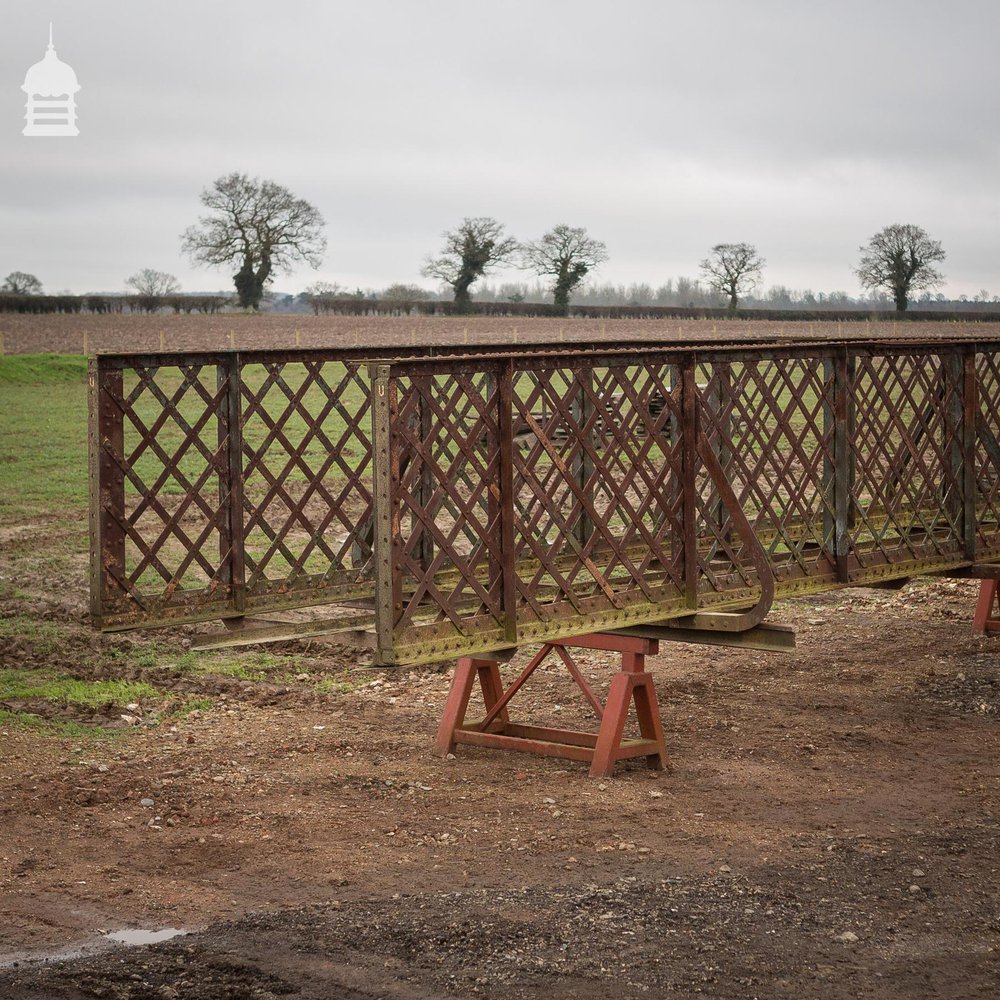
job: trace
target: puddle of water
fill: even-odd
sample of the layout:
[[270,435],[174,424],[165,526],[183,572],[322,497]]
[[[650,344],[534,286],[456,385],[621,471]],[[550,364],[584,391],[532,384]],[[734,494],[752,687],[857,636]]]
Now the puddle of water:
[[170,927],[158,929],[124,928],[116,931],[102,932],[100,937],[78,946],[48,951],[28,951],[4,955],[0,953],[0,969],[23,964],[57,962],[87,957],[105,952],[118,947],[135,947],[156,944],[189,934],[190,930]]
[[187,930],[170,927],[156,930],[137,928],[106,932],[103,936],[106,940],[127,946],[138,946],[155,944],[188,934]]

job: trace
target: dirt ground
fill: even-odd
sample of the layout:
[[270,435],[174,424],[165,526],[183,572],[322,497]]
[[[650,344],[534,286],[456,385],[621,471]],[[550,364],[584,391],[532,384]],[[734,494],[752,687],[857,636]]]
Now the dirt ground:
[[154,351],[217,350],[235,347],[246,349],[295,346],[340,348],[424,345],[503,343],[513,346],[541,342],[581,341],[590,343],[634,341],[837,339],[888,337],[996,339],[1000,334],[1000,324],[926,321],[860,320],[850,322],[717,319],[624,319],[382,316],[317,316],[296,314],[142,315],[27,315],[0,313],[0,350],[10,354],[49,352],[77,354],[99,351]]
[[[450,680],[447,669],[358,672],[349,651],[318,645],[281,647],[299,672],[281,683],[181,670],[187,630],[157,636],[156,656],[136,666],[127,649],[151,637],[98,636],[88,629],[77,582],[70,576],[31,596],[31,580],[0,604],[0,618],[29,615],[64,629],[55,650],[34,633],[0,639],[0,665],[58,664],[77,677],[148,681],[157,697],[74,715],[78,725],[124,726],[111,740],[0,725],[0,998],[216,998],[709,996],[717,998],[996,997],[1000,988],[1000,644],[970,631],[974,584],[920,579],[901,591],[853,590],[783,603],[771,616],[798,628],[798,650],[773,654],[671,644],[652,661],[673,766],[665,773],[625,763],[610,780],[590,780],[584,765],[462,747],[452,760],[433,755],[433,736]],[[517,718],[583,727],[594,723],[558,662],[540,671],[517,705]],[[104,933],[135,927],[190,932],[148,948],[113,947]],[[610,654],[586,653],[578,658],[593,683],[605,686],[614,668]],[[203,696],[206,708],[171,714],[170,704]],[[0,577],[17,563],[10,545],[0,552]]]

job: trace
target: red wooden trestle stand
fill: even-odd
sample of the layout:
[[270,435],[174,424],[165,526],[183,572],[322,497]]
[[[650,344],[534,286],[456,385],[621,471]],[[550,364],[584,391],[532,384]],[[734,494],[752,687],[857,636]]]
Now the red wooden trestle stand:
[[[475,657],[459,658],[437,738],[437,749],[443,756],[454,750],[457,743],[508,750],[532,752],[559,758],[591,762],[590,775],[596,777],[610,776],[618,760],[645,756],[651,768],[664,769],[668,760],[652,677],[645,670],[645,656],[658,652],[657,640],[601,633],[545,643],[508,689],[504,690],[497,660]],[[598,733],[517,724],[510,721],[507,704],[552,650],[559,655],[601,722]],[[602,706],[565,647],[607,650],[621,653],[621,670],[613,676],[606,704]],[[465,718],[477,676],[483,696],[487,713],[477,722],[466,722]],[[635,708],[641,738],[622,738],[632,702]]]
[[992,632],[1000,632],[1000,591],[998,587],[999,581],[994,579],[982,580],[978,601],[973,621],[973,628],[977,631],[985,633]]

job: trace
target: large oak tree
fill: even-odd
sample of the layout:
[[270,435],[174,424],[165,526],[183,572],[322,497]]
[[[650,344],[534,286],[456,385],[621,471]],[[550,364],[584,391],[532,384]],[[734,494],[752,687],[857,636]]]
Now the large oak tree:
[[276,271],[288,271],[297,261],[305,262],[315,269],[322,261],[327,244],[321,231],[325,221],[316,208],[275,182],[233,173],[220,178],[201,195],[202,204],[210,211],[182,235],[182,249],[193,260],[215,266],[236,265],[234,280],[240,306],[258,309],[266,285]]
[[933,265],[946,257],[939,241],[931,239],[921,227],[910,224],[891,224],[875,234],[866,245],[859,247],[862,256],[856,273],[863,287],[888,290],[893,296],[897,311],[906,311],[911,292],[934,287],[943,281],[943,276]]
[[589,236],[584,228],[559,224],[537,240],[526,243],[521,248],[522,266],[540,275],[553,278],[554,304],[563,315],[568,314],[570,294],[590,271],[609,258],[604,243]]
[[517,241],[505,234],[503,225],[491,217],[466,217],[458,227],[443,234],[445,241],[444,248],[438,256],[428,258],[422,270],[423,275],[437,278],[452,287],[457,312],[468,312],[471,304],[470,286],[492,267],[509,261],[518,249]]
[[700,267],[708,284],[713,288],[729,298],[728,308],[733,312],[737,309],[740,297],[752,289],[758,282],[766,262],[759,254],[756,247],[744,242],[732,244],[718,244],[713,247],[709,256],[701,262]]

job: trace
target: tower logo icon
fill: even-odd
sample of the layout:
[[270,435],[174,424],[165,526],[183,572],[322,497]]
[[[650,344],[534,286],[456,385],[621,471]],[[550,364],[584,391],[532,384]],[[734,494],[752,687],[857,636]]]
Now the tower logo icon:
[[48,47],[43,59],[29,68],[21,88],[27,95],[24,136],[77,136],[75,94],[81,89],[74,70],[58,58],[52,40],[52,25],[50,21]]

